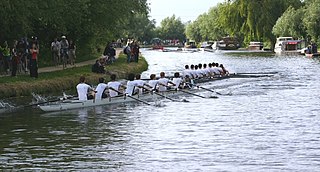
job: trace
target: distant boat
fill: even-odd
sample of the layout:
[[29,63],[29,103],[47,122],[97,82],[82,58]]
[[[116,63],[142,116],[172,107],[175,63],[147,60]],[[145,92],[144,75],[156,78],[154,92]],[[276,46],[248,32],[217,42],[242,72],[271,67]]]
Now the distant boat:
[[301,50],[305,48],[305,41],[303,40],[294,40],[293,37],[278,37],[276,42],[274,52],[278,54],[301,54]]
[[198,49],[195,41],[194,40],[190,40],[186,42],[183,49],[182,50],[182,51],[189,52],[196,52],[200,50]]
[[190,40],[186,42],[184,46],[184,48],[197,48],[196,43],[194,40]]
[[251,51],[258,51],[263,49],[263,42],[250,42],[249,47],[248,45],[248,50]]
[[240,45],[238,41],[235,37],[224,37],[219,41],[215,41],[212,46],[213,49],[222,50],[235,50],[241,47],[240,46]]

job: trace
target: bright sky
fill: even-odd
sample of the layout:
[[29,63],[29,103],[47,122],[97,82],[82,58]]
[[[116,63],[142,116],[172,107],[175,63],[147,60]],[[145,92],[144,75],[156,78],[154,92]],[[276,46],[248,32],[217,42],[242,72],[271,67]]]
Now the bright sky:
[[148,3],[150,3],[149,7],[151,8],[151,14],[150,12],[151,19],[155,19],[156,21],[156,25],[159,26],[161,21],[167,17],[171,17],[174,13],[177,18],[180,17],[181,21],[184,23],[189,21],[193,21],[200,15],[206,12],[212,7],[216,6],[218,4],[216,3],[221,3],[225,1],[226,0],[148,0]]

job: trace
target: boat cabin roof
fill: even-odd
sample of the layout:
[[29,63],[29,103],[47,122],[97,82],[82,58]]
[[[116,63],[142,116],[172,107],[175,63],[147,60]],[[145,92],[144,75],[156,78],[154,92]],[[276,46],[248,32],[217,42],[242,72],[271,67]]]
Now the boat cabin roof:
[[284,41],[293,40],[293,37],[279,37],[278,36],[277,41]]

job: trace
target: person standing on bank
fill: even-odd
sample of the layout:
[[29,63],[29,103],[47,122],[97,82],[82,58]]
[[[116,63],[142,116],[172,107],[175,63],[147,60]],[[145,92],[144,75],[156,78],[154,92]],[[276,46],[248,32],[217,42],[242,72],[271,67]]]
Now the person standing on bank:
[[127,63],[130,63],[131,61],[131,49],[130,45],[132,45],[128,42],[126,46],[123,51],[125,55],[126,53],[127,57]]
[[76,46],[73,40],[70,40],[69,45],[69,52],[68,54],[70,62],[70,65],[74,65],[75,64],[76,54]]
[[31,57],[30,62],[30,77],[38,78],[38,63],[37,65],[38,57],[39,49],[36,43],[37,42],[32,42],[32,44],[30,50]]

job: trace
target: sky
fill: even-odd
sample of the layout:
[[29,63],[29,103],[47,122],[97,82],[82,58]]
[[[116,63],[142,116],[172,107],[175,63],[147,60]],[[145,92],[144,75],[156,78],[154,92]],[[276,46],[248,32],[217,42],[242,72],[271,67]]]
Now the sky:
[[212,7],[216,6],[218,4],[216,3],[221,3],[225,1],[223,0],[148,0],[148,3],[150,3],[149,7],[151,8],[151,14],[150,12],[151,19],[155,19],[156,21],[156,26],[160,26],[160,22],[167,17],[171,17],[174,13],[177,19],[179,16],[181,20],[184,23],[189,21],[193,21],[200,15],[206,12]]

